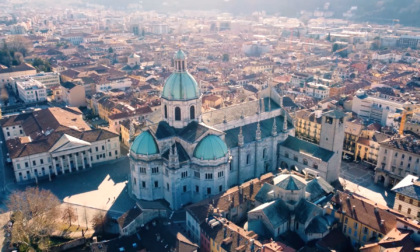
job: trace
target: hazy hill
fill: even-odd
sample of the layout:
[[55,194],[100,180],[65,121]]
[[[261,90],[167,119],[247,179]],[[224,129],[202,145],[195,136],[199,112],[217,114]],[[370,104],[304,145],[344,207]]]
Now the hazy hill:
[[141,1],[135,0],[90,0],[93,2],[105,5],[119,8],[123,8],[129,4],[142,2],[144,10],[171,11],[176,11],[184,9],[200,10],[217,9],[230,12],[237,14],[248,14],[257,11],[265,11],[269,14],[278,14],[291,17],[298,17],[302,10],[310,11],[319,10],[326,10],[334,12],[334,17],[342,18],[344,13],[350,10],[351,6],[357,6],[357,9],[352,11],[353,16],[351,19],[359,21],[366,21],[391,24],[393,19],[399,19],[401,24],[410,26],[420,26],[420,0],[291,0],[193,0],[145,0]]

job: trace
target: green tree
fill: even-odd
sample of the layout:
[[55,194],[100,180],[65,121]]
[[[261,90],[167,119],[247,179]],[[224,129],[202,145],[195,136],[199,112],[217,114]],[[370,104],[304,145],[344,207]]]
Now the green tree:
[[32,65],[36,68],[38,72],[51,72],[51,66],[48,60],[45,60],[37,57],[33,60]]
[[331,36],[329,32],[328,35],[326,39],[327,41],[331,41]]
[[111,47],[109,47],[108,52],[108,53],[112,54],[110,53],[113,53],[113,48]]

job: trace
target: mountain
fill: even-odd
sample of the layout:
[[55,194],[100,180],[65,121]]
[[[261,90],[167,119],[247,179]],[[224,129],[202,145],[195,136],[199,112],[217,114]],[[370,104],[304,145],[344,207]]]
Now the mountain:
[[347,18],[352,20],[366,22],[364,21],[386,24],[391,24],[393,19],[399,19],[400,23],[407,26],[420,26],[420,0],[292,0],[210,0],[177,0],[173,1],[165,0],[121,0],[117,1],[113,0],[92,0],[90,1],[110,7],[123,8],[129,4],[137,3],[141,2],[144,10],[171,11],[177,11],[185,9],[192,10],[203,10],[216,9],[237,14],[249,14],[256,11],[264,11],[268,14],[278,14],[282,16],[295,17],[299,17],[302,10],[312,12],[316,10],[325,11],[330,11],[334,13],[333,18],[343,18],[343,13],[348,13],[352,16]]

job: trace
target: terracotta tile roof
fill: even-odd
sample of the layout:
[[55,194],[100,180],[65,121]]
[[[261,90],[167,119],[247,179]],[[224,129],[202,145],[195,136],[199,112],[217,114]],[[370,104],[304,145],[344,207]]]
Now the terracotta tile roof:
[[210,217],[207,221],[201,224],[200,227],[207,236],[214,240],[214,242],[220,245],[220,247],[224,249],[224,251],[232,251],[236,252],[241,251],[251,251],[251,247],[253,246],[255,251],[256,251],[263,246],[258,240],[257,242],[258,235],[251,231],[247,231],[231,222],[225,220],[225,219],[217,217]]
[[29,64],[25,63],[23,63],[23,64],[4,69],[0,69],[0,74],[7,73],[22,71],[35,70],[35,68]]
[[212,209],[217,209],[221,212],[225,212],[229,211],[233,207],[238,206],[250,200],[254,200],[258,192],[264,183],[273,183],[273,177],[274,177],[272,173],[266,173],[268,174],[262,175],[260,179],[257,178],[244,183],[239,186],[236,186],[231,188],[222,194],[217,195],[213,197],[191,205],[185,209],[195,218],[198,223],[203,223]]
[[113,120],[119,119],[126,118],[138,115],[142,115],[147,114],[153,112],[152,109],[148,106],[143,106],[145,107],[141,107],[132,112],[125,112],[109,115],[108,119]]
[[396,222],[397,216],[395,212],[390,210],[383,206],[374,203],[368,200],[356,195],[352,195],[342,192],[338,191],[331,200],[335,204],[337,209],[343,213],[344,215],[356,220],[362,224],[367,226],[382,234],[386,234],[396,227]]
[[119,217],[117,221],[121,229],[127,226],[139,216],[142,212],[142,211],[139,207],[135,206],[134,208],[129,209],[129,210]]
[[77,108],[70,107],[64,108],[53,107],[45,109],[26,114],[22,114],[5,118],[1,122],[2,127],[6,127],[15,126],[21,125],[24,132],[26,136],[30,136],[33,141],[43,135],[54,131],[66,129],[70,128],[79,131],[90,130],[89,126],[83,119],[81,111]]
[[415,251],[416,246],[415,242],[411,238],[412,230],[400,229],[394,228],[388,233],[386,235],[383,239],[376,243],[366,245],[360,248],[360,251],[365,252],[393,251],[404,252],[408,252]]
[[20,138],[11,139],[6,142],[8,150],[12,159],[36,154],[46,152],[51,149],[58,139],[64,134],[72,136],[84,141],[91,142],[113,138],[118,136],[118,135],[106,130],[102,129],[97,129],[81,132],[71,129],[67,128],[67,129],[54,132],[46,136],[42,135],[37,139],[27,143],[23,143]]

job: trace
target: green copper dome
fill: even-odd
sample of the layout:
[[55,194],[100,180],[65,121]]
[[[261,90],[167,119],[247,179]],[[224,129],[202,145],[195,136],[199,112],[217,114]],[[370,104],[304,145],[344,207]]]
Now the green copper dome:
[[175,72],[170,75],[166,81],[163,90],[162,94],[162,98],[169,100],[185,100],[198,99],[200,96],[200,91],[198,85],[196,81],[192,75],[185,71],[186,72]]
[[159,152],[157,144],[152,136],[149,131],[145,131],[136,137],[130,149],[133,153],[141,155],[151,155],[158,154]]
[[227,146],[223,140],[219,137],[215,135],[208,135],[199,142],[194,151],[194,157],[200,159],[207,160],[211,160],[221,158],[225,156],[228,151]]

